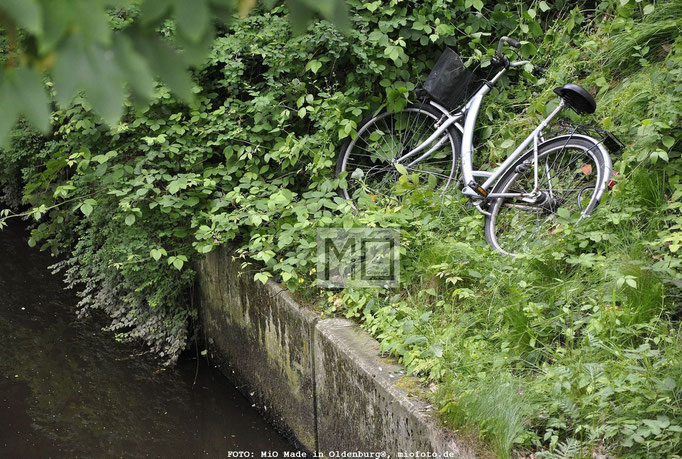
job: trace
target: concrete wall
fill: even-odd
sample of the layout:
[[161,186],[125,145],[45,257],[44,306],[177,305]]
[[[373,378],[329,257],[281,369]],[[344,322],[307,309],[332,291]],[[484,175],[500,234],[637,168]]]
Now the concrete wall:
[[427,404],[404,391],[406,377],[394,360],[379,357],[379,343],[353,323],[342,319],[320,319],[318,314],[295,302],[288,293],[273,281],[264,286],[253,280],[253,271],[246,269],[243,276],[240,261],[234,260],[230,251],[224,248],[207,256],[199,265],[198,293],[205,334],[210,355],[222,371],[231,378],[274,424],[309,452],[350,451],[384,451],[394,457],[400,452],[452,452],[451,457],[474,457],[474,453],[451,433],[442,428]]

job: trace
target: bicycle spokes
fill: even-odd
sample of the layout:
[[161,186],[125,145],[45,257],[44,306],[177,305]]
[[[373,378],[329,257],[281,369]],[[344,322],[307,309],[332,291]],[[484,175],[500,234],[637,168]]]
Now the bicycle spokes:
[[[351,197],[355,191],[361,188],[376,195],[390,194],[400,175],[396,165],[402,157],[429,138],[433,133],[440,115],[416,106],[394,113],[384,113],[372,119],[359,129],[357,137],[349,144],[342,167],[349,175],[347,195]],[[455,169],[455,142],[446,131],[435,145],[429,146],[432,150],[426,157],[419,160],[402,164],[409,175],[417,174],[423,184],[436,188],[450,182]]]
[[568,146],[562,146],[551,151],[540,153],[538,161],[538,186],[535,190],[534,167],[517,167],[514,174],[508,178],[508,192],[523,194],[523,197],[503,199],[498,205],[497,213],[495,217],[495,238],[498,245],[507,253],[518,253],[528,250],[538,243],[561,238],[563,233],[562,216],[579,219],[592,208],[597,185],[599,165],[595,156],[589,150]]

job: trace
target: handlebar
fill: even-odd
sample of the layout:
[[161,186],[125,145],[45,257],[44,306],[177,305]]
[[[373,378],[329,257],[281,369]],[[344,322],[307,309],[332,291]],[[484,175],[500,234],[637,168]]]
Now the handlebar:
[[514,39],[510,38],[506,36],[504,36],[500,38],[497,48],[496,55],[498,56],[502,56],[502,48],[505,43],[517,49],[521,48],[521,43],[518,41]]
[[506,42],[511,46],[518,49],[521,47],[521,43],[518,41],[509,37],[503,36],[501,39],[501,41],[505,41]]
[[514,39],[506,36],[502,36],[499,41],[496,52],[495,56],[492,60],[492,65],[501,65],[505,67],[505,69],[511,67],[518,67],[529,62],[525,61],[510,62],[508,58],[502,53],[502,48],[505,43],[517,49],[521,48],[521,43]]

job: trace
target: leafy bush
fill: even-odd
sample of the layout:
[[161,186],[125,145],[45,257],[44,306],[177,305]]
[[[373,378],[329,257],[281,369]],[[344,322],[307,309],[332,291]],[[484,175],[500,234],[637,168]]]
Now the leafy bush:
[[[326,22],[316,23],[304,36],[292,36],[282,6],[241,20],[215,42],[209,58],[195,76],[196,101],[188,106],[177,102],[164,87],[157,87],[148,110],[129,109],[118,127],[102,127],[84,99],[52,115],[58,128],[47,139],[19,130],[11,148],[0,153],[10,172],[1,177],[5,186],[24,180],[24,201],[37,221],[31,240],[67,258],[60,266],[71,285],[82,290],[81,310],[105,309],[121,339],[142,339],[172,362],[183,349],[194,312],[191,302],[192,263],[219,244],[237,244],[242,254],[261,261],[266,269],[255,275],[262,281],[274,276],[290,288],[301,290],[328,313],[355,319],[381,341],[382,350],[392,354],[433,388],[433,399],[454,429],[477,429],[500,456],[533,451],[545,457],[604,454],[671,457],[682,447],[682,352],[680,344],[680,197],[680,115],[682,96],[682,40],[669,32],[679,29],[680,0],[652,4],[635,0],[597,3],[449,0],[350,2],[352,30],[344,36]],[[576,227],[567,224],[555,244],[533,255],[509,261],[490,251],[482,236],[482,217],[454,193],[444,199],[403,179],[401,196],[366,204],[358,214],[335,193],[344,180],[332,177],[337,146],[355,130],[362,117],[387,102],[398,109],[447,44],[487,72],[495,38],[502,34],[525,40],[520,53],[548,66],[548,75],[538,80],[527,70],[504,78],[482,111],[477,162],[496,164],[508,151],[504,148],[554,106],[553,86],[577,80],[598,94],[600,123],[627,143],[625,151],[615,160],[617,184],[595,216]],[[313,284],[317,228],[331,226],[391,226],[401,229],[403,290],[371,289],[321,293]]]

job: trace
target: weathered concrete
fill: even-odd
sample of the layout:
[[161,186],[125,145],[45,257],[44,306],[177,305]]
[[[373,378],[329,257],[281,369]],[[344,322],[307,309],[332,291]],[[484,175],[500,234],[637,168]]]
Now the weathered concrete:
[[379,343],[349,320],[332,319],[319,322],[316,327],[314,350],[316,374],[317,421],[319,451],[341,450],[385,451],[394,458],[399,452],[420,452],[455,453],[454,457],[474,457],[473,451],[458,443],[454,435],[442,429],[430,412],[430,406],[415,397],[410,397],[406,391],[400,387],[403,380],[413,378],[406,376],[399,365],[390,359],[379,357]]
[[295,302],[277,283],[270,281],[265,286],[253,280],[253,270],[244,270],[227,248],[208,255],[199,265],[198,290],[202,319],[211,357],[221,370],[237,384],[275,425],[298,442],[305,449],[326,454],[330,451],[384,451],[394,457],[399,453],[427,452],[452,453],[449,457],[474,457],[474,453],[460,442],[453,434],[442,428],[426,403],[410,395],[403,388],[406,382],[413,384],[416,380],[404,374],[394,360],[379,357],[379,343],[353,323],[342,319],[319,320],[318,314]]
[[241,262],[233,260],[231,251],[224,249],[208,255],[199,267],[199,295],[203,325],[210,355],[224,373],[238,384],[242,390],[277,427],[309,451],[317,450],[315,427],[314,376],[311,346],[316,314],[299,306],[274,281],[264,285],[254,281],[251,272],[240,275]]

